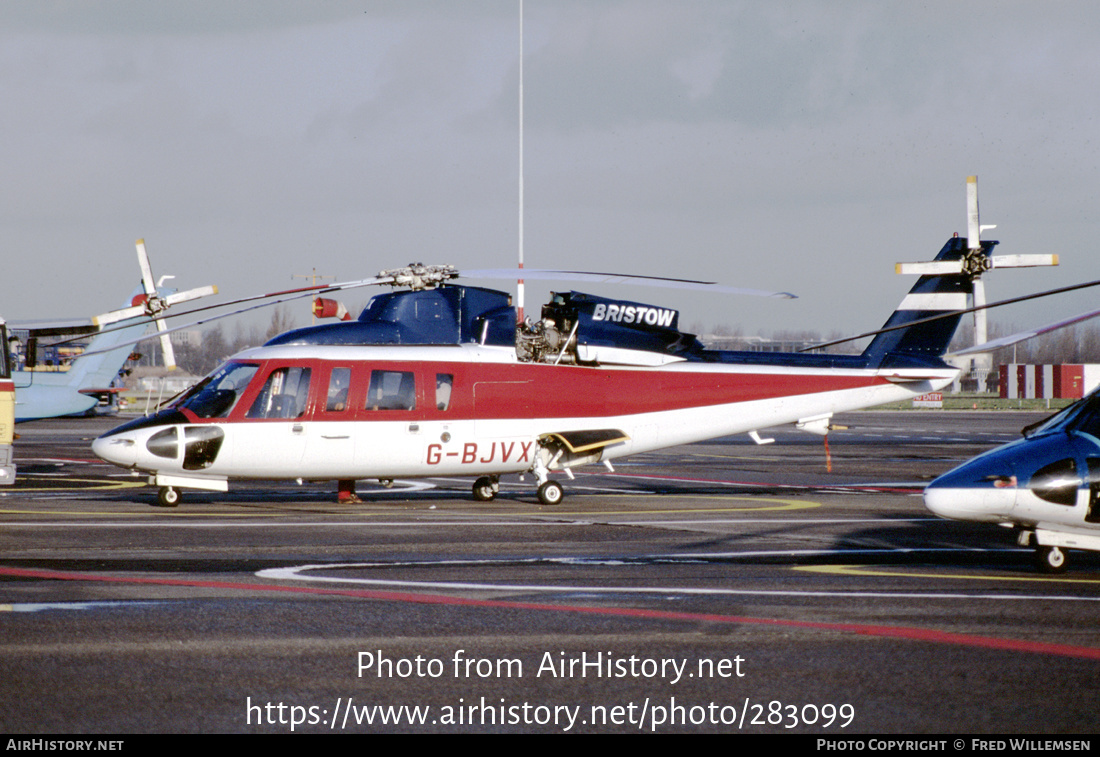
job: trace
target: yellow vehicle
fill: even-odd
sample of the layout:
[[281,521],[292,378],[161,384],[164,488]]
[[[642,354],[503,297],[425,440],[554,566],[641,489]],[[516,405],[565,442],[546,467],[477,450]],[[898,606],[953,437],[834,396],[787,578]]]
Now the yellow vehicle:
[[15,391],[11,373],[12,365],[9,350],[8,334],[5,322],[0,317],[0,369],[0,485],[14,483],[16,470],[13,460],[13,445],[15,401]]

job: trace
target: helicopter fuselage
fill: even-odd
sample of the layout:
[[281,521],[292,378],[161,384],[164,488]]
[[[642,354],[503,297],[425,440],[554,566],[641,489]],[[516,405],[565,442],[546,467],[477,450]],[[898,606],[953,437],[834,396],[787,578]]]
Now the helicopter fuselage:
[[816,365],[808,356],[802,368],[777,359],[772,364],[717,364],[677,361],[658,366],[590,366],[520,362],[514,348],[470,344],[437,346],[276,345],[253,349],[238,355],[171,408],[123,426],[94,441],[95,454],[118,465],[150,473],[153,483],[225,490],[228,479],[385,479],[432,476],[494,476],[531,471],[541,478],[549,472],[691,442],[790,423],[824,434],[832,413],[907,398],[948,384],[956,373],[948,367],[932,377],[927,369],[891,370]]

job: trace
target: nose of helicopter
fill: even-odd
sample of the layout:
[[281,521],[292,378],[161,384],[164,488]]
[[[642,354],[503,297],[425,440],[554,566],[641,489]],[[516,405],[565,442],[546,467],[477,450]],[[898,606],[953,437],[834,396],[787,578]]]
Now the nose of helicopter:
[[136,444],[135,440],[126,435],[107,435],[100,437],[93,441],[92,446],[93,453],[103,460],[122,467],[132,467],[136,461]]
[[1008,517],[1016,502],[1018,483],[1015,467],[1012,463],[1012,455],[1000,454],[995,451],[971,461],[937,478],[927,486],[924,492],[924,503],[927,509],[940,517],[958,520],[989,522],[1002,522]]

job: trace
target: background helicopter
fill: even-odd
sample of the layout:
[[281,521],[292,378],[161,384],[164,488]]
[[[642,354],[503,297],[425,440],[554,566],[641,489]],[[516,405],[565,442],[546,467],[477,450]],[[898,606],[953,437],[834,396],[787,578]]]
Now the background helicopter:
[[1100,388],[1046,420],[1023,429],[1023,438],[986,452],[934,480],[925,490],[924,501],[929,510],[943,518],[992,523],[1016,529],[1020,546],[1035,546],[1036,565],[1044,572],[1063,572],[1069,564],[1065,549],[1072,548],[1100,551]]
[[[165,366],[171,369],[175,367],[174,354],[164,316],[170,307],[217,294],[217,287],[212,285],[179,292],[163,287],[163,281],[174,277],[165,275],[158,281],[153,274],[144,240],[139,238],[135,244],[142,279],[122,308],[86,320],[15,321],[8,324],[10,330],[23,334],[26,343],[18,345],[19,360],[12,373],[15,392],[14,419],[18,422],[82,413],[96,406],[100,400],[93,394],[108,390],[131,355],[133,345],[142,339],[150,323],[155,323]],[[38,356],[39,341],[49,338],[58,345],[80,340],[90,340],[86,349],[74,358],[60,371],[57,366],[46,367]],[[57,341],[55,337],[76,334],[76,338]]]

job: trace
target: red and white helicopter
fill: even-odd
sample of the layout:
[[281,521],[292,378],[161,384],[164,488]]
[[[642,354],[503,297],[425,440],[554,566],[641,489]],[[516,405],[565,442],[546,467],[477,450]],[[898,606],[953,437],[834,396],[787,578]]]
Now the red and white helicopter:
[[[395,291],[373,297],[357,319],[293,330],[235,356],[163,410],[114,429],[93,442],[94,454],[117,465],[148,474],[164,505],[178,504],[182,487],[227,492],[229,479],[338,480],[342,499],[354,500],[354,480],[470,476],[475,500],[492,500],[502,475],[533,473],[542,504],[559,504],[565,493],[553,476],[583,465],[604,464],[638,453],[744,432],[761,444],[759,430],[787,424],[825,436],[833,414],[907,399],[948,386],[960,371],[943,359],[962,314],[1006,302],[967,308],[977,274],[995,265],[993,242],[979,240],[975,194],[970,219],[972,245],[957,235],[950,238],[883,327],[860,355],[743,352],[706,350],[693,335],[679,331],[676,310],[575,292],[555,293],[536,322],[518,320],[508,293],[452,283],[457,278],[516,277],[516,271],[466,271],[416,264],[361,281],[275,293],[274,302],[368,285],[389,284]],[[522,270],[523,278],[560,278],[617,282],[645,277]],[[649,279],[665,286],[713,286],[702,282]],[[315,308],[334,310],[334,303],[319,300]]]
[[[181,488],[227,491],[229,479],[341,480],[471,476],[475,500],[492,500],[501,475],[532,473],[542,504],[558,504],[564,489],[551,475],[583,465],[610,463],[633,454],[743,432],[760,441],[758,430],[785,424],[826,435],[832,414],[908,398],[947,386],[959,372],[942,360],[972,290],[970,277],[955,274],[922,276],[862,355],[784,354],[709,350],[678,328],[678,313],[672,309],[572,292],[555,294],[537,321],[520,324],[508,293],[450,283],[461,274],[453,268],[411,265],[353,285],[392,283],[396,291],[375,296],[355,321],[322,324],[285,333],[258,347],[238,354],[165,409],[114,429],[93,442],[94,453],[116,465],[148,473],[163,505],[177,505]],[[952,237],[936,260],[957,260],[970,253],[963,238]],[[987,242],[979,253],[987,256],[995,243]],[[540,273],[525,269],[525,279]]]

